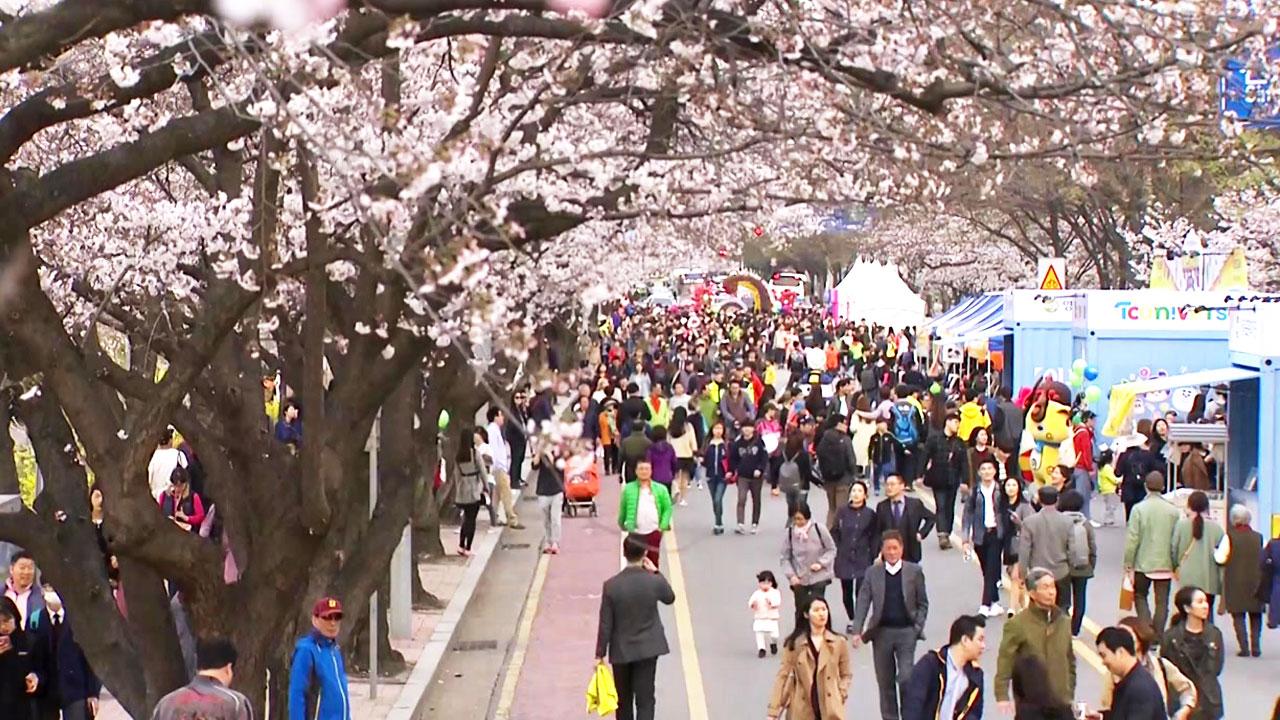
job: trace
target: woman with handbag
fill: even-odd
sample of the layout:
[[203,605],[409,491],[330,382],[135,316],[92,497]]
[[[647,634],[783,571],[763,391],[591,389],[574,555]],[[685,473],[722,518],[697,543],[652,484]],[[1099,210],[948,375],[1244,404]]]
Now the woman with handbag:
[[785,529],[787,535],[781,550],[780,564],[795,596],[797,625],[803,625],[805,613],[809,605],[809,600],[815,597],[822,598],[826,588],[834,578],[835,543],[827,528],[820,523],[811,521],[811,510],[806,502],[797,502],[790,526]]
[[1217,720],[1224,717],[1224,699],[1219,677],[1224,667],[1225,653],[1222,633],[1211,623],[1212,604],[1207,594],[1199,588],[1189,585],[1181,588],[1174,596],[1175,614],[1161,644],[1160,654],[1178,668],[1196,686],[1197,702],[1189,720]]
[[829,630],[830,608],[823,597],[811,597],[803,610],[802,620],[784,642],[781,663],[770,697],[767,713],[768,720],[777,720],[785,715],[786,720],[843,720],[852,677],[848,639]]
[[1180,520],[1175,527],[1172,539],[1174,570],[1180,587],[1197,587],[1207,595],[1212,619],[1215,598],[1222,593],[1221,568],[1215,554],[1226,533],[1221,526],[1208,518],[1209,502],[1205,492],[1197,491],[1188,496],[1186,517]]

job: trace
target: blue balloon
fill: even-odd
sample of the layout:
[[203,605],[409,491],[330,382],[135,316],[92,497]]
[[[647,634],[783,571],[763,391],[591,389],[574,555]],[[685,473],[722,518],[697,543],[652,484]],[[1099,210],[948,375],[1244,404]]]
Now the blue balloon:
[[1093,381],[1097,379],[1100,373],[1098,369],[1094,366],[1091,365],[1086,367],[1083,374],[1085,378],[1089,381]]

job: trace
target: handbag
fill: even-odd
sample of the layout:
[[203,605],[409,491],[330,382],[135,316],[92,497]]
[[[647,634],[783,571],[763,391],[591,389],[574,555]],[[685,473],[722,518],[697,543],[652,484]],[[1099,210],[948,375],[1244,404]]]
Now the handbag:
[[612,714],[617,711],[619,704],[618,695],[611,668],[603,663],[598,663],[591,677],[586,693],[588,713],[594,712],[602,717]]
[[1134,581],[1131,573],[1126,573],[1122,580],[1119,599],[1119,609],[1123,611],[1132,611],[1134,607]]
[[1178,562],[1178,567],[1174,569],[1172,574],[1174,580],[1180,582],[1180,569],[1187,558],[1192,549],[1199,540],[1193,539],[1181,556]]
[[1230,536],[1224,533],[1214,552],[1214,560],[1219,565],[1225,565],[1230,560],[1231,550]]

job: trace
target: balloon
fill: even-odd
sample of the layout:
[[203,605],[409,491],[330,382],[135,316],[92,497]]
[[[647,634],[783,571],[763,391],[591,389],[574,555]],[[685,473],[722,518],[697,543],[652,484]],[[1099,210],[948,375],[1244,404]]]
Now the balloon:
[[437,424],[438,429],[442,431],[448,428],[450,421],[450,414],[446,409],[442,409],[438,417]]
[[930,386],[929,390],[931,394],[936,395],[940,394],[942,392],[942,388],[940,384],[935,382]]
[[1102,391],[1100,387],[1096,385],[1090,385],[1085,391],[1085,397],[1090,405],[1094,405],[1100,401],[1102,397]]
[[1087,361],[1082,358],[1078,358],[1073,362],[1072,366],[1072,370],[1079,373],[1083,373],[1088,365]]
[[1097,379],[1100,373],[1097,367],[1090,365],[1085,368],[1083,372],[1084,377],[1089,381],[1093,381]]
[[1083,376],[1073,373],[1072,373],[1069,379],[1070,386],[1074,389],[1079,389],[1084,386],[1084,381]]

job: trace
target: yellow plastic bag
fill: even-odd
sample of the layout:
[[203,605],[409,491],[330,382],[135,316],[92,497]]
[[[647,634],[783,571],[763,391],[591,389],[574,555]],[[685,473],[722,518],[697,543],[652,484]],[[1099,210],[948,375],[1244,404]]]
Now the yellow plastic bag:
[[614,713],[618,707],[618,696],[611,669],[607,664],[599,663],[596,667],[586,692],[588,713],[595,712],[602,717]]

